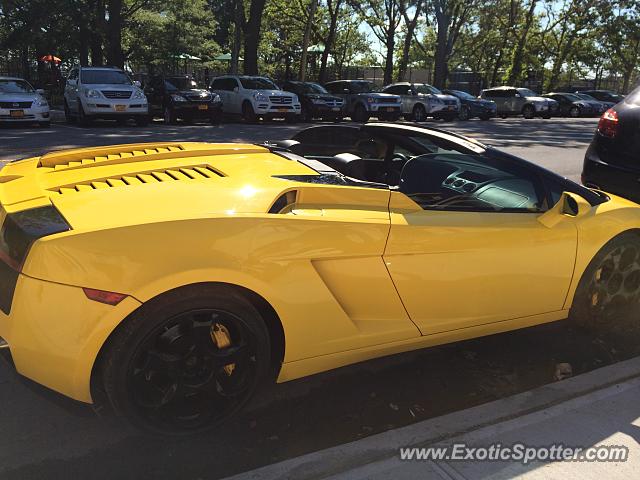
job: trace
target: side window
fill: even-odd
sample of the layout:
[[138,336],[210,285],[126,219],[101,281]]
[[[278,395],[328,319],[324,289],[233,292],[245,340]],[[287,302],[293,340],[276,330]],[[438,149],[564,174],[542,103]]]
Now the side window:
[[505,97],[512,98],[517,96],[518,91],[514,89],[510,89],[505,91]]
[[239,83],[237,79],[235,78],[228,78],[226,79],[225,80],[225,90],[233,91],[236,87],[239,87]]
[[484,96],[488,98],[499,98],[501,97],[500,93],[502,93],[500,91],[492,90],[487,90],[489,91],[485,91]]
[[411,159],[402,169],[399,190],[427,210],[522,213],[536,213],[546,210],[545,191],[537,174],[517,165],[509,164],[501,160],[477,155],[447,154],[428,154]]
[[334,94],[337,93],[337,84],[333,83],[325,85],[325,87],[329,92]]
[[384,93],[386,93],[398,95],[405,95],[409,94],[409,86],[397,85],[388,88],[384,90]]
[[217,78],[213,80],[210,87],[213,90],[224,90],[223,85],[223,79],[219,79]]
[[301,151],[304,156],[333,156],[342,153],[352,153],[357,154],[354,150],[358,141],[362,138],[359,129],[355,128],[347,128],[327,126],[307,129],[294,136],[293,140],[299,141],[302,145]]

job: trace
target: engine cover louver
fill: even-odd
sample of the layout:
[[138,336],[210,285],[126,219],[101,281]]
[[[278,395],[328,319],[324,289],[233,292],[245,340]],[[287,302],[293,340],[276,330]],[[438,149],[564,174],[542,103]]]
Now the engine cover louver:
[[224,177],[223,174],[208,165],[197,165],[195,166],[181,167],[165,169],[159,169],[148,171],[133,173],[121,176],[93,180],[72,185],[68,185],[55,188],[54,191],[60,194],[67,194],[90,191],[99,189],[140,185],[165,182],[199,180]]

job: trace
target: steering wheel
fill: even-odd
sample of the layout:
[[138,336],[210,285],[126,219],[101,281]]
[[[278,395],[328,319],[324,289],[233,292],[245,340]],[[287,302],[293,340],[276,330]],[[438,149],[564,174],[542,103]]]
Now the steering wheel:
[[391,161],[392,162],[396,161],[400,161],[407,162],[409,159],[409,157],[402,153],[396,152],[392,154]]

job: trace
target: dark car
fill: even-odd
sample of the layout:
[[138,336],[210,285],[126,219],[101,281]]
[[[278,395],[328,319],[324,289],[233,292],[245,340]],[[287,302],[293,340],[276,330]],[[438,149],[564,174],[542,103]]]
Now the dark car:
[[622,101],[605,112],[600,119],[597,130],[585,156],[582,176],[582,180],[585,185],[623,196],[640,203],[640,88],[637,88]]
[[584,100],[574,94],[561,92],[552,92],[542,96],[555,100],[559,105],[559,109],[558,114],[561,116],[567,116],[575,118],[583,116],[591,117],[592,116],[598,116],[602,113],[599,105]]
[[325,120],[341,121],[345,115],[345,100],[335,95],[331,95],[326,89],[317,83],[296,81],[287,81],[282,85],[282,89],[296,94],[301,101],[302,109],[302,119],[308,122],[315,118],[319,118]]
[[497,107],[495,101],[481,99],[461,90],[454,90],[444,89],[443,93],[454,96],[460,100],[461,106],[458,116],[460,120],[465,120],[477,117],[483,120],[488,120],[497,115]]
[[585,101],[600,109],[600,114],[604,113],[605,111],[614,106],[616,102],[607,102],[598,100],[591,96],[582,92],[574,92],[574,94],[582,100]]
[[220,121],[222,104],[219,95],[200,88],[192,77],[185,75],[172,75],[162,76],[151,76],[144,91],[148,99],[150,116],[161,115],[167,124],[174,124],[179,119],[189,122],[198,119],[203,119],[216,123]]
[[615,104],[619,102],[624,99],[624,96],[608,90],[587,90],[579,92],[589,95],[597,100],[604,102],[609,102]]
[[325,88],[331,93],[344,99],[345,103],[346,115],[356,122],[367,122],[371,116],[384,121],[397,121],[401,115],[402,100],[400,96],[376,92],[373,90],[371,82],[364,80],[339,80],[326,83]]

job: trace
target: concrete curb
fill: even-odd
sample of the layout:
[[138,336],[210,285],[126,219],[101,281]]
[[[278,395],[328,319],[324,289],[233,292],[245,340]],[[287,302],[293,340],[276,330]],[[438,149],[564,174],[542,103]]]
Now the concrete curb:
[[360,440],[312,453],[230,477],[225,480],[283,480],[287,479],[304,480],[320,479],[365,465],[394,457],[400,447],[419,447],[431,444],[494,424],[545,409],[578,397],[640,376],[640,356],[632,359],[601,368],[563,381],[550,384],[516,395],[393,430],[374,435]]

